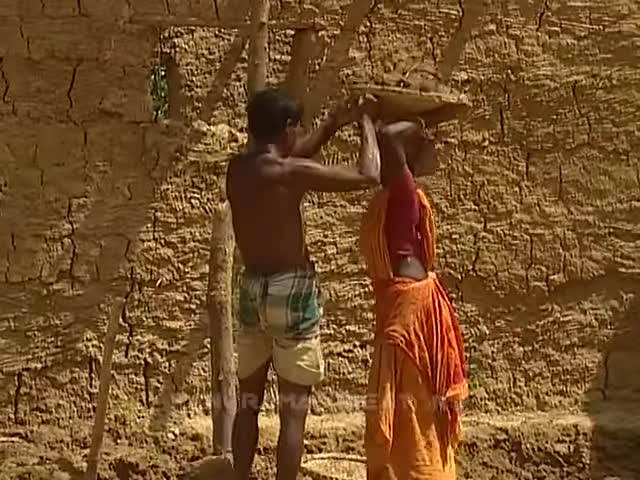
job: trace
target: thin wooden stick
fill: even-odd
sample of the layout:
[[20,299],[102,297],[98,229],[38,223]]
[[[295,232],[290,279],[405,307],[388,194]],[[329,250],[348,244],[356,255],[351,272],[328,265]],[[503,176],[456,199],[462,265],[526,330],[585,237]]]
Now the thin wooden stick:
[[101,366],[100,379],[98,397],[92,434],[92,440],[87,463],[86,480],[95,480],[97,476],[98,465],[103,438],[106,414],[111,376],[111,370],[114,346],[124,303],[123,299],[115,302],[111,307],[104,342],[104,348]]
[[249,50],[249,57],[247,77],[249,96],[265,87],[267,74],[268,48],[268,36],[269,0],[252,0],[250,9],[251,27],[251,32]]
[[232,310],[231,306],[234,246],[234,239],[231,221],[230,203],[226,202],[214,210],[213,225],[210,249],[208,299],[210,347],[213,436],[213,446],[214,454],[229,454],[231,449],[232,430],[236,409],[236,374],[234,360]]
[[224,92],[231,78],[233,72],[245,49],[248,37],[245,33],[237,32],[217,71],[210,90],[202,103],[202,108],[198,114],[198,118],[206,122],[210,120],[213,112],[222,98]]
[[356,37],[358,28],[376,5],[376,0],[354,0],[346,9],[344,22],[339,35],[328,51],[324,63],[314,78],[310,89],[305,97],[305,124],[310,124],[314,117],[320,112],[322,105],[338,91],[340,84],[340,70],[346,66],[349,60],[349,50]]
[[[134,25],[158,27],[166,28],[171,27],[197,27],[211,29],[237,30],[247,34],[251,28],[243,19],[220,20],[190,17],[159,15],[134,15],[127,22]],[[269,21],[268,26],[274,30],[293,30],[311,28],[316,28],[320,30],[326,30],[332,26],[337,27],[339,24],[339,17],[327,15],[322,18],[322,23],[313,20],[308,18],[286,18],[279,20]]]
[[313,29],[300,29],[295,32],[292,42],[291,50],[291,54],[286,82],[286,87],[289,93],[292,97],[302,101],[307,93],[308,85],[308,72],[311,59],[316,56],[317,38],[317,31]]

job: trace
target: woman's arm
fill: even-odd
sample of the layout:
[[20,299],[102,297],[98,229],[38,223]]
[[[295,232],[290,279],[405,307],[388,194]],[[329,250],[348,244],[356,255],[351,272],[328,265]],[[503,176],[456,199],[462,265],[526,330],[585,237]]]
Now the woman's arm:
[[379,141],[383,159],[384,177],[390,182],[396,175],[400,174],[407,164],[406,151],[404,147],[404,136],[410,128],[411,122],[398,122],[386,125],[379,125],[377,129]]
[[362,135],[359,159],[361,168],[359,169],[366,175],[371,177],[380,178],[381,163],[379,147],[377,140],[375,127],[369,115],[363,114],[360,120],[360,126],[362,131]]

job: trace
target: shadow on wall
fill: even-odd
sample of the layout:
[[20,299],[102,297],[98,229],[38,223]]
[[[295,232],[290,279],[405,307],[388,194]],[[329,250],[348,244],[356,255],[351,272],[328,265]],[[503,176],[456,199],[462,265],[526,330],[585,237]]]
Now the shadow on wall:
[[623,302],[620,315],[612,320],[612,327],[615,332],[603,351],[603,356],[597,377],[584,404],[593,424],[590,477],[594,480],[633,480],[640,479],[640,286],[637,282],[629,281],[620,285]]

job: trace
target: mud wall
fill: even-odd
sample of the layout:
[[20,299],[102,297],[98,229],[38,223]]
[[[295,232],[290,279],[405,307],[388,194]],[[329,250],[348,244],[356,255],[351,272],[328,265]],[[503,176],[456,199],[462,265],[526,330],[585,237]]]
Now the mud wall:
[[[405,7],[380,6],[363,22],[341,77],[370,78],[382,70],[404,69],[427,74],[435,64],[446,81],[469,94],[475,105],[466,121],[441,127],[437,133],[444,167],[426,186],[436,208],[439,225],[439,267],[455,299],[463,325],[473,390],[468,406],[476,412],[577,408],[587,398],[599,403],[605,394],[627,398],[640,389],[634,321],[638,310],[640,163],[639,157],[640,84],[638,32],[640,13],[633,2],[484,2],[473,7],[449,1],[407,3]],[[105,303],[113,296],[127,297],[114,366],[110,430],[115,439],[123,426],[164,418],[158,406],[172,404],[175,410],[207,410],[207,370],[203,323],[210,207],[219,199],[223,158],[215,153],[236,147],[242,139],[224,128],[203,128],[172,157],[166,144],[171,138],[153,125],[148,94],[149,69],[157,54],[158,29],[148,25],[173,13],[199,19],[213,14],[196,2],[184,13],[171,2],[119,2],[105,10],[98,1],[47,1],[41,2],[0,2],[1,59],[0,148],[0,287],[0,421],[3,425],[78,420],[86,431],[97,386]],[[316,396],[316,412],[356,409],[366,381],[372,323],[368,284],[354,247],[358,223],[367,195],[323,196],[310,196],[307,212],[309,240],[330,298],[325,325],[329,379]],[[232,42],[233,34],[182,28],[166,43],[179,71],[182,120],[194,120],[216,81],[215,72]],[[218,105],[205,120],[243,129],[243,55]],[[286,69],[291,31],[272,35],[270,79],[281,80]],[[328,161],[346,161],[356,147],[348,132],[325,150]],[[340,21],[343,4],[325,8],[325,19]],[[328,29],[323,38],[332,43],[339,31]],[[297,2],[280,2],[288,16]]]
[[[625,2],[475,2],[439,2],[393,8],[387,5],[374,10],[362,24],[339,80],[372,79],[385,72],[400,71],[412,79],[432,78],[435,70],[451,85],[467,93],[474,103],[468,119],[442,126],[437,132],[443,166],[438,176],[424,183],[436,207],[439,228],[439,267],[456,302],[464,328],[473,392],[467,406],[476,411],[548,410],[576,408],[586,400],[590,407],[604,398],[626,398],[640,388],[640,379],[632,372],[640,357],[632,345],[640,332],[633,326],[638,310],[638,203],[640,192],[637,122],[639,118],[638,5]],[[319,395],[329,410],[347,408],[364,390],[372,323],[367,282],[354,247],[358,222],[368,195],[311,196],[307,205],[308,237],[331,299],[325,323],[329,380]],[[215,77],[215,69],[232,44],[233,35],[194,29],[173,31],[169,49],[174,52],[185,87],[185,115],[193,118]],[[222,101],[226,108],[213,112],[213,119],[244,129],[243,56]],[[271,33],[270,80],[275,83],[284,79],[292,33]],[[326,161],[342,161],[353,157],[357,145],[348,131],[325,150]],[[332,44],[338,32],[322,32],[321,43]],[[319,67],[319,61],[311,66],[312,75]]]
[[[140,407],[144,409],[157,399],[153,389],[173,362],[172,353],[204,312],[209,211],[218,192],[216,176],[201,169],[199,161],[187,162],[173,156],[179,132],[154,122],[149,87],[151,65],[157,61],[158,29],[144,22],[153,11],[153,2],[114,2],[74,1],[0,2],[0,240],[0,421],[4,425],[66,422],[69,418],[82,421],[92,414],[105,322],[104,308],[115,297],[126,298],[114,363],[113,414]],[[200,372],[198,385],[204,385],[205,372]]]

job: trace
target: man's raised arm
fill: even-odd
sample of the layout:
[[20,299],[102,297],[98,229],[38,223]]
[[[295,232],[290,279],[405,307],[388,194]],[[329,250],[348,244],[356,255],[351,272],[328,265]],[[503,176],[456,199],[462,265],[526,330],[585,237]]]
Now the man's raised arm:
[[325,143],[326,144],[341,127],[333,116],[329,116],[315,129],[310,133],[297,141],[293,149],[292,155],[296,157],[307,158],[315,157]]
[[363,138],[357,167],[335,166],[325,166],[307,158],[293,157],[285,159],[273,156],[266,157],[260,167],[260,172],[263,177],[273,181],[302,191],[339,192],[362,190],[378,185],[380,181],[380,156],[373,124],[369,117],[363,116],[360,123],[363,131]]
[[339,105],[334,111],[332,111],[318,127],[296,142],[296,144],[293,149],[292,156],[303,158],[313,158],[320,150],[333,136],[339,130],[348,124],[357,121],[361,114],[358,102],[354,102],[354,100],[349,100]]

